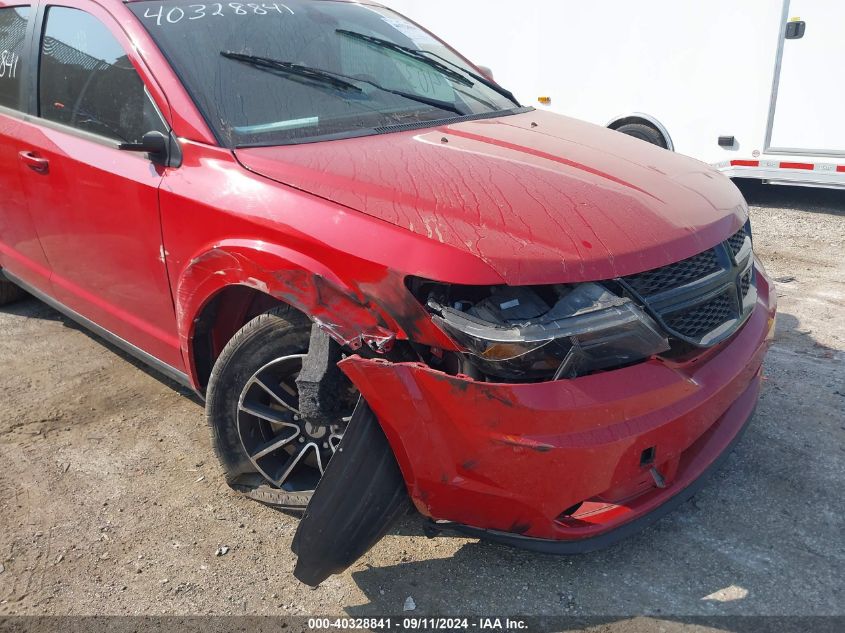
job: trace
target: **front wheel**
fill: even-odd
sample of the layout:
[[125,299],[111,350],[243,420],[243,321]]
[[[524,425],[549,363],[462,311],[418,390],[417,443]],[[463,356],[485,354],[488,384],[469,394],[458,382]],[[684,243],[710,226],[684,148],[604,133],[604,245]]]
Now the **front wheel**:
[[354,410],[357,395],[350,383],[338,397],[349,411],[339,415],[332,425],[311,422],[299,413],[297,380],[309,347],[311,324],[307,318],[287,307],[279,307],[254,319],[233,337],[221,354],[211,375],[207,396],[207,417],[212,430],[215,451],[223,467],[227,481],[232,488],[256,500],[276,507],[304,511],[339,444],[349,418]]

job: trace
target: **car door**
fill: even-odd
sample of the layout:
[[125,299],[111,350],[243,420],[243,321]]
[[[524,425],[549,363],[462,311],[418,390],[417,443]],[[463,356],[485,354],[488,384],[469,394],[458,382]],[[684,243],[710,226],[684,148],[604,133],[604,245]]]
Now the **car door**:
[[34,69],[29,56],[28,37],[35,14],[34,8],[27,3],[0,1],[0,267],[11,275],[44,292],[49,292],[49,265],[40,244],[31,216],[18,166],[21,152],[20,136],[27,111],[25,86]]
[[845,123],[840,113],[845,94],[845,85],[840,71],[835,70],[845,59],[845,38],[842,31],[845,26],[845,3],[821,0],[793,0],[788,4],[787,24],[782,26],[782,48],[773,106],[770,136],[767,145],[769,151],[779,153],[845,156]]
[[184,370],[161,236],[158,190],[166,168],[152,163],[146,155],[118,149],[121,143],[136,143],[149,131],[170,132],[162,114],[167,103],[155,104],[145,83],[153,80],[118,22],[103,7],[87,0],[70,0],[42,3],[35,26],[39,66],[34,107],[38,116],[22,130],[21,170],[35,227],[52,270],[54,299],[113,334],[179,371]]

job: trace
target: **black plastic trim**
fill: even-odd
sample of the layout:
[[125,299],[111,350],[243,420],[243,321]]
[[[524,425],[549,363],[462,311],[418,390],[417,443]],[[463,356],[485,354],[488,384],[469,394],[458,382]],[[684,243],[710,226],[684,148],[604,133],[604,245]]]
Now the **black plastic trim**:
[[386,533],[396,520],[408,512],[411,506],[405,482],[391,447],[375,415],[365,401],[361,399],[345,432],[337,452],[330,462],[314,493],[292,541],[291,548],[298,558],[294,572],[295,578],[310,586],[316,587],[330,576],[344,571],[374,546]]
[[377,127],[373,129],[376,134],[384,134],[451,125],[467,122],[523,114],[535,111],[533,107],[528,106],[471,115],[465,115],[435,120]]
[[[711,249],[720,269],[683,285],[647,296],[637,291],[625,276],[616,280],[629,294],[637,300],[670,336],[699,348],[710,348],[730,338],[746,323],[753,310],[748,309],[749,302],[740,292],[742,278],[755,261],[750,238],[750,228],[747,223],[742,229]],[[733,291],[736,315],[731,327],[727,327],[728,321],[704,336],[697,338],[685,335],[669,325],[670,318],[681,312],[693,310],[710,302],[729,291]],[[743,248],[738,255],[735,255],[729,241],[739,233],[745,233],[747,239]],[[751,292],[756,293],[756,286],[752,284]]]

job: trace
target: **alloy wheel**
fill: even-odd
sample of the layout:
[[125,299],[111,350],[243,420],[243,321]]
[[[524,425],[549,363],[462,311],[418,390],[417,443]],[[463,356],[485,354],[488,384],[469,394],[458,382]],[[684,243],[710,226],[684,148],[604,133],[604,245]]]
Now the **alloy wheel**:
[[237,417],[238,433],[245,453],[258,473],[272,486],[290,492],[305,492],[314,490],[325,471],[331,458],[337,450],[349,419],[345,417],[328,427],[311,423],[300,414],[298,407],[299,398],[296,383],[305,355],[293,355],[277,359],[261,368],[247,382],[240,396]]

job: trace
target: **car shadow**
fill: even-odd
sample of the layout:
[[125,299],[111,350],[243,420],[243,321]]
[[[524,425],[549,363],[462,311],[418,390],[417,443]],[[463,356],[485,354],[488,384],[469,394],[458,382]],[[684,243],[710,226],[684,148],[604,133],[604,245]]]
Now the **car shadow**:
[[72,320],[43,302],[33,297],[28,296],[22,300],[6,306],[0,307],[0,312],[17,316],[61,323],[67,328],[80,332],[96,343],[100,345],[142,372],[166,386],[173,391],[199,405],[204,406],[202,399],[192,390],[174,381],[115,345]]
[[[780,314],[773,352],[767,361],[767,377],[757,414],[735,451],[695,497],[647,529],[605,550],[577,556],[542,555],[446,534],[431,540],[409,542],[401,562],[353,567],[352,578],[370,602],[346,608],[350,616],[371,616],[399,611],[408,596],[415,600],[414,616],[463,614],[488,615],[514,614],[588,618],[591,627],[644,615],[663,620],[711,626],[726,631],[758,630],[762,619],[736,616],[780,616],[840,612],[834,589],[823,589],[826,582],[837,583],[839,556],[830,557],[830,543],[841,539],[837,502],[826,490],[825,481],[840,457],[835,439],[845,416],[845,389],[836,390],[836,361],[843,353],[819,344],[792,314]],[[421,520],[408,516],[388,533],[402,551],[407,537],[424,537]],[[800,519],[803,507],[813,507],[813,525]],[[819,375],[803,375],[802,362],[819,367]]]
[[746,199],[749,205],[766,209],[788,209],[802,212],[827,214],[841,217],[845,217],[845,191],[841,190],[831,189],[763,184],[761,180],[743,179],[733,180]]

